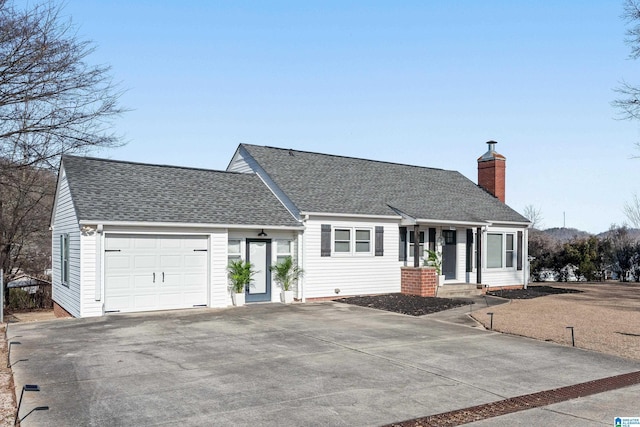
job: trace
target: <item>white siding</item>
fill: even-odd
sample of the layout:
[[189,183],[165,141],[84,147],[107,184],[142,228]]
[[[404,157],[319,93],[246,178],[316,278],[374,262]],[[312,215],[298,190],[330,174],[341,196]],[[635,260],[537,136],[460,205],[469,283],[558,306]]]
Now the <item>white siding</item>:
[[80,266],[81,274],[81,281],[82,285],[80,289],[81,303],[80,309],[81,317],[86,317],[99,316],[103,315],[103,303],[102,298],[96,302],[96,287],[98,284],[97,275],[101,273],[97,271],[97,260],[96,245],[97,239],[101,239],[101,235],[96,232],[96,227],[92,226],[90,231],[82,232],[80,239],[81,262]]
[[[52,299],[73,316],[81,317],[80,301],[81,297],[80,285],[81,281],[80,250],[80,229],[76,213],[72,201],[64,169],[61,167],[52,223],[53,227],[52,234]],[[61,279],[60,238],[61,234],[69,234],[69,281],[68,286],[63,285]]]
[[[345,218],[325,218],[315,217],[306,221],[306,229],[303,236],[304,257],[303,266],[305,271],[304,280],[304,299],[310,298],[343,296],[352,295],[400,292],[400,269],[398,261],[398,248],[399,230],[397,221],[357,220]],[[375,230],[375,226],[384,226],[384,256],[374,256],[375,238],[375,233],[372,233],[372,254],[368,256],[333,254],[329,257],[321,257],[321,224],[330,224],[335,227],[361,227]],[[339,295],[335,293],[335,289],[340,289]]]
[[225,307],[232,304],[228,287],[227,273],[226,268],[228,263],[227,259],[228,243],[228,235],[227,230],[214,230],[210,235],[210,307]]
[[[271,266],[277,262],[277,240],[289,240],[293,242],[291,255],[295,263],[298,258],[298,244],[297,240],[298,236],[298,231],[270,231],[267,229],[266,231],[268,235],[264,238],[271,240]],[[229,230],[228,239],[237,239],[241,241],[241,258],[245,260],[246,254],[246,238],[257,238],[257,233],[261,230]],[[279,284],[275,282],[272,274],[271,281],[271,289],[270,302],[281,302],[281,288]],[[298,285],[294,285],[292,289],[296,297],[300,298],[298,291]],[[232,304],[230,292],[227,288],[227,297],[228,305]],[[228,283],[228,279],[226,276],[226,262],[228,254],[225,251],[225,283]]]
[[246,162],[241,153],[237,151],[227,169],[227,171],[233,172],[246,173],[252,173],[254,172],[247,162]]

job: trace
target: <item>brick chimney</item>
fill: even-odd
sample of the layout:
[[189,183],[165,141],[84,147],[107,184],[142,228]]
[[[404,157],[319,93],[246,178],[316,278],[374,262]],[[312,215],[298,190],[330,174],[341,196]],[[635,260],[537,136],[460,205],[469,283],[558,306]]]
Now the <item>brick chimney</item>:
[[478,159],[478,185],[486,190],[504,203],[505,201],[505,181],[506,159],[503,155],[499,154],[495,150],[496,141],[488,141],[488,151]]

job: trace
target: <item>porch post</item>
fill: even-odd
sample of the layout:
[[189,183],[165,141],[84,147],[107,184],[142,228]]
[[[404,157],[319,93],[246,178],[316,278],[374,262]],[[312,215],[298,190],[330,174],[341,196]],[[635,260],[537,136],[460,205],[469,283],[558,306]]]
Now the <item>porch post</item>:
[[413,255],[414,259],[414,267],[417,267],[416,268],[420,266],[420,239],[419,226],[420,225],[416,224],[413,231],[414,237],[414,251]]
[[482,228],[477,226],[476,237],[476,261],[477,283],[478,285],[482,284],[482,242],[483,238],[482,233]]

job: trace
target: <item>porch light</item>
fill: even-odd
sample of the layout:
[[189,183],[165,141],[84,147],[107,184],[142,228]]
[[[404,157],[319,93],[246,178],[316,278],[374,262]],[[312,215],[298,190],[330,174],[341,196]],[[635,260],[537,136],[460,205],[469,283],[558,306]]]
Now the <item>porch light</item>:
[[266,234],[263,228],[259,234],[258,232],[258,236],[261,237],[267,237],[267,232]]
[[439,237],[438,235],[437,241],[437,245],[439,246],[443,246],[445,242],[443,237],[441,234]]

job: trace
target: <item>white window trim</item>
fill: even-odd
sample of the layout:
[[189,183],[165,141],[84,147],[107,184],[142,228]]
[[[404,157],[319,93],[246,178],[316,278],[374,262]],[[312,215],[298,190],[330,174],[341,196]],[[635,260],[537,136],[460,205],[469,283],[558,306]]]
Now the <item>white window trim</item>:
[[[341,257],[365,257],[374,256],[375,236],[373,227],[347,226],[333,226],[332,229],[331,239],[332,251],[332,256]],[[349,245],[349,251],[341,252],[335,251],[336,236],[336,230],[349,230],[350,234]],[[356,231],[369,231],[369,251],[365,252],[356,252]],[[340,240],[340,242],[347,242],[344,240]],[[364,240],[360,240],[360,242],[364,242]]]
[[64,286],[69,287],[69,281],[70,260],[69,253],[70,249],[69,234],[65,233],[60,235],[60,258],[61,262],[60,273],[61,284]]
[[[517,261],[516,263],[518,247],[517,247],[516,232],[494,231],[488,231],[484,240],[484,264],[486,269],[492,271],[515,271],[517,267]],[[488,250],[489,252],[488,239],[488,235],[500,235],[502,238],[501,267],[488,267]],[[513,250],[507,250],[507,235],[513,236]],[[507,268],[507,254],[509,251],[512,255],[512,266]]]
[[[273,243],[274,246],[272,250],[272,254],[275,254],[275,262],[277,262],[278,258],[290,256],[295,262],[295,258],[293,252],[293,248],[294,244],[292,239],[275,239],[274,238]],[[278,247],[280,242],[288,242],[289,246],[289,251],[285,253],[282,253],[278,252]]]

